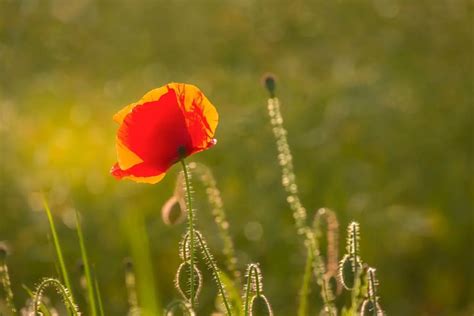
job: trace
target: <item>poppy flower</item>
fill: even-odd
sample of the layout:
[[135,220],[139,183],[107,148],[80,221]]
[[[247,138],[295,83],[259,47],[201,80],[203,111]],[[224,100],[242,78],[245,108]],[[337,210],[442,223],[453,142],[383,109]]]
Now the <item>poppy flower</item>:
[[193,85],[181,83],[170,83],[162,87],[152,90],[144,95],[140,100],[125,107],[114,115],[113,119],[120,124],[116,138],[117,163],[112,167],[111,174],[118,179],[126,178],[134,181],[153,184],[163,179],[167,170],[175,163],[188,156],[212,147],[216,142],[214,135],[218,120],[218,114],[215,108],[199,89]]

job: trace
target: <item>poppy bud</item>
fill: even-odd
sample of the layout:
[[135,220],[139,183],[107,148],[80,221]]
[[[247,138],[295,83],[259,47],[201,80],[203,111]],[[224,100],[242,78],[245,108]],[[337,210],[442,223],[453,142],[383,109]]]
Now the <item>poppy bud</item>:
[[274,98],[275,96],[276,83],[276,79],[274,75],[270,73],[266,74],[265,74],[263,78],[264,84],[269,93],[271,98]]

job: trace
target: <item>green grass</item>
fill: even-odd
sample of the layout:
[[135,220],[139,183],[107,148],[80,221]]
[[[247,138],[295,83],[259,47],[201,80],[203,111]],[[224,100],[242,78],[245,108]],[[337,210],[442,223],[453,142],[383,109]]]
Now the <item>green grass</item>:
[[88,301],[90,308],[90,315],[95,316],[98,314],[95,291],[94,288],[98,288],[97,279],[93,280],[91,274],[91,270],[87,253],[80,221],[79,212],[75,211],[76,226],[79,243],[81,251],[81,255],[85,273],[87,284]]
[[[274,126],[274,134],[279,153],[279,160],[282,172],[282,183],[287,195],[288,205],[294,214],[295,224],[295,236],[300,236],[308,252],[306,265],[302,271],[293,271],[303,276],[297,309],[298,315],[308,315],[310,285],[310,281],[313,277],[320,288],[322,303],[320,308],[326,315],[333,316],[340,314],[354,315],[361,309],[364,314],[383,315],[377,292],[378,282],[375,278],[375,269],[363,265],[360,255],[360,239],[359,224],[355,222],[349,223],[348,230],[346,253],[340,263],[337,280],[351,293],[351,306],[336,306],[337,284],[329,283],[330,277],[335,277],[334,266],[338,256],[337,241],[337,229],[338,225],[336,215],[330,209],[321,209],[316,212],[312,228],[307,222],[307,209],[301,204],[292,163],[292,157],[279,107],[279,102],[275,95],[275,81],[270,76],[265,83],[270,91],[268,106],[271,121]],[[190,169],[182,159],[183,174],[178,179],[178,183],[184,186],[184,196],[180,190],[175,190],[174,196],[179,206],[182,199],[186,198],[186,211],[188,215],[188,228],[179,245],[179,256],[182,261],[177,270],[175,285],[182,298],[167,304],[164,314],[172,314],[176,308],[187,314],[192,315],[199,313],[199,296],[204,284],[202,274],[198,266],[197,250],[201,250],[201,263],[206,265],[217,287],[216,308],[227,315],[255,315],[261,313],[273,316],[273,308],[264,291],[263,274],[258,264],[248,264],[245,276],[245,285],[240,291],[244,295],[242,300],[234,298],[239,291],[235,289],[244,281],[237,279],[231,280],[219,268],[203,235],[196,227],[191,180],[191,171],[199,174],[199,170],[206,170],[200,178],[207,188],[208,201],[213,209],[213,218],[220,232],[219,236],[223,246],[222,252],[227,259],[227,272],[235,276],[241,275],[234,270],[236,260],[233,256],[233,242],[224,223],[226,216],[218,190],[209,170],[197,167],[194,163]],[[129,314],[160,315],[162,303],[154,284],[155,280],[149,250],[148,234],[139,213],[130,213],[123,223],[124,230],[128,232],[134,264],[126,267],[125,282],[128,292]],[[41,281],[33,295],[33,309],[35,313],[49,308],[42,302],[45,288],[54,287],[71,315],[79,315],[79,310],[73,297],[71,284],[52,213],[44,196],[42,196],[43,205],[48,219],[59,266],[65,286],[56,278],[46,278]],[[84,303],[89,311],[90,315],[105,315],[96,274],[93,275],[84,237],[79,213],[75,211],[75,223],[86,283],[87,299]],[[326,219],[327,227],[326,236],[328,261],[323,258],[320,240],[323,233],[321,219]],[[8,280],[8,270],[4,264],[2,280]],[[1,282],[7,293],[11,292],[9,282]],[[229,296],[224,284],[230,289]],[[12,300],[12,294],[7,299]]]
[[[179,166],[173,166],[159,186],[145,186],[115,181],[108,172],[116,157],[114,145],[116,127],[111,114],[149,90],[172,81],[195,83],[217,107],[220,115],[216,147],[191,158],[211,168],[227,211],[224,223],[233,242],[238,278],[230,271],[220,234],[207,201],[207,189],[194,174],[194,205],[198,212],[198,224],[222,272],[241,283],[234,287],[240,296],[246,264],[259,261],[264,277],[265,293],[277,315],[296,314],[308,250],[301,235],[296,236],[294,219],[282,187],[277,152],[265,107],[267,93],[258,86],[263,73],[271,70],[280,78],[273,94],[281,99],[281,111],[291,150],[301,204],[306,208],[308,222],[320,206],[335,210],[342,232],[354,219],[361,224],[360,259],[378,269],[380,305],[391,315],[473,315],[474,280],[472,272],[474,257],[467,254],[473,243],[472,205],[474,190],[472,175],[473,5],[469,0],[267,1],[201,1],[119,0],[114,2],[81,0],[66,6],[64,1],[28,1],[0,0],[0,239],[9,246],[8,262],[14,304],[19,311],[29,297],[22,284],[33,289],[43,276],[52,276],[64,283],[47,220],[37,196],[43,190],[49,201],[75,298],[83,313],[89,313],[88,294],[79,285],[83,277],[75,266],[81,259],[72,210],[77,209],[84,219],[82,228],[92,273],[99,279],[105,315],[125,315],[128,309],[122,258],[133,257],[138,293],[146,280],[155,293],[148,298],[161,304],[158,309],[180,297],[172,282],[180,262],[177,243],[185,231],[184,223],[169,226],[160,220],[160,208],[172,193]],[[199,314],[210,315],[215,309],[216,290],[210,273],[198,258],[204,284],[198,304]],[[314,316],[324,304],[312,269],[306,311]],[[335,293],[335,306],[350,306],[350,292]],[[318,238],[322,259],[328,259],[326,227]],[[129,225],[128,217],[137,212],[141,229]],[[147,243],[132,242],[136,231],[144,232]],[[52,305],[64,313],[60,299],[49,293]],[[336,248],[341,256],[345,253],[343,239]],[[6,313],[3,299],[0,311]]]
[[61,273],[61,276],[66,288],[70,291],[72,297],[73,297],[71,284],[68,272],[67,266],[65,263],[62,250],[59,239],[54,222],[52,214],[46,199],[43,194],[42,198],[43,206],[47,216],[50,228],[53,241],[54,248],[56,252],[57,258]]

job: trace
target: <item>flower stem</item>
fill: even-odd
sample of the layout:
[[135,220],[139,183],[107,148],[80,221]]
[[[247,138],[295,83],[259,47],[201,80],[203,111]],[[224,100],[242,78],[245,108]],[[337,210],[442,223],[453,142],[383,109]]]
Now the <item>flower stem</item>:
[[189,285],[190,295],[189,299],[190,299],[191,308],[194,309],[195,305],[195,284],[194,280],[195,276],[194,265],[194,249],[195,243],[194,220],[194,211],[192,207],[190,176],[187,166],[183,158],[180,161],[182,166],[184,175],[186,192],[186,204],[188,220],[188,227],[190,242],[189,261],[190,259],[190,280]]

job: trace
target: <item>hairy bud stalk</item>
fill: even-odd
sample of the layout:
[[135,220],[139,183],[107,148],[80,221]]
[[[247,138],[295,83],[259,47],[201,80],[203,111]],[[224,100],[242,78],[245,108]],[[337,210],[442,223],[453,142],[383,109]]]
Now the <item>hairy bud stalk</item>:
[[244,291],[244,316],[251,316],[255,313],[257,315],[266,315],[273,316],[273,312],[270,304],[263,291],[263,277],[260,269],[258,264],[249,264],[246,271],[246,276],[247,282]]
[[379,298],[377,294],[378,281],[375,274],[376,270],[370,267],[367,270],[367,275],[368,289],[367,293],[368,297],[363,302],[360,309],[360,316],[384,316],[384,313],[379,303]]
[[215,179],[210,169],[205,165],[192,162],[188,166],[190,170],[196,174],[198,179],[202,182],[206,189],[206,193],[208,198],[208,201],[211,207],[211,212],[213,216],[219,232],[219,236],[223,244],[223,249],[222,251],[226,259],[226,267],[233,277],[235,282],[238,284],[240,283],[240,271],[237,270],[237,261],[233,242],[229,232],[229,223],[227,220],[223,201]]
[[34,295],[33,306],[34,315],[43,315],[40,311],[40,306],[44,291],[49,287],[53,287],[56,291],[61,297],[67,309],[71,311],[73,316],[79,316],[81,315],[77,306],[74,301],[72,296],[68,288],[63,285],[59,280],[52,278],[45,278],[37,287]]

